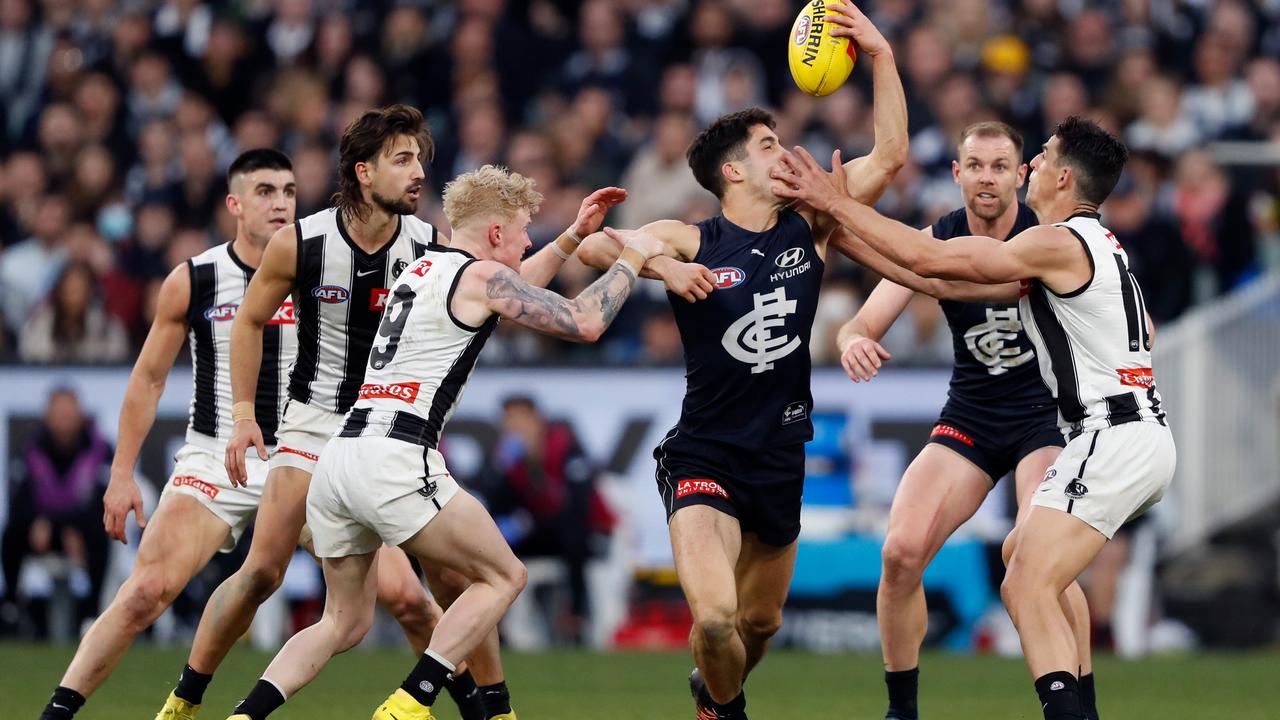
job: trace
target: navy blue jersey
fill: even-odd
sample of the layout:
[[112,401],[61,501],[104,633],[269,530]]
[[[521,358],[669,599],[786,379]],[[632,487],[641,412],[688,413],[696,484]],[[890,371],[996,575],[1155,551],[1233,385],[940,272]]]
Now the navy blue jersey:
[[[942,300],[940,304],[951,330],[954,350],[954,367],[949,390],[949,397],[955,401],[1024,408],[1052,404],[1053,400],[1040,375],[1033,348],[1022,327],[1017,303],[982,303]],[[972,235],[965,210],[961,208],[939,218],[932,226],[933,237],[943,240]],[[1018,202],[1018,214],[1009,238],[1039,223],[1035,215],[1025,204]]]
[[694,262],[705,265],[715,275],[717,288],[706,300],[692,304],[673,294],[668,294],[683,341],[686,366],[687,390],[678,427],[689,436],[751,448],[783,446],[812,440],[809,339],[825,263],[817,255],[808,222],[792,209],[782,209],[774,226],[761,233],[749,232],[719,216],[697,223],[702,238]]

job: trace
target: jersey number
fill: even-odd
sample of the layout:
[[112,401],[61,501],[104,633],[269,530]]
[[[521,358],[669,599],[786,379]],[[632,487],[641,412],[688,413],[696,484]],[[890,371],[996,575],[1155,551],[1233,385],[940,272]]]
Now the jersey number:
[[1121,255],[1114,254],[1119,275],[1128,330],[1128,348],[1130,352],[1151,351],[1151,345],[1144,299],[1140,288],[1134,275],[1130,272]]
[[370,367],[375,370],[381,370],[394,358],[416,294],[404,284],[394,290],[392,297],[388,303],[378,330],[378,336],[389,338],[385,349],[379,349],[376,345],[370,349]]

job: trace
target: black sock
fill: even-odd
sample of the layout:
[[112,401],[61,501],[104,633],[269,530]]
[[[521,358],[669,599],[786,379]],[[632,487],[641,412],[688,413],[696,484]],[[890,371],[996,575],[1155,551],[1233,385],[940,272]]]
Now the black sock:
[[202,704],[203,696],[212,678],[212,674],[206,674],[195,671],[189,664],[184,666],[174,693],[179,698],[195,705]]
[[889,707],[885,718],[896,718],[900,720],[918,720],[918,714],[917,699],[918,695],[919,667],[908,670],[896,671],[885,671],[885,680],[889,697]]
[[491,718],[498,715],[512,712],[508,688],[505,682],[498,683],[479,687],[486,718]]
[[284,704],[286,699],[280,690],[272,683],[264,678],[260,678],[247,697],[236,706],[235,713],[248,715],[253,720],[264,720],[272,712]]
[[1085,718],[1081,705],[1078,682],[1074,675],[1067,671],[1058,671],[1049,673],[1035,680],[1035,688],[1043,708],[1045,720],[1081,720]]
[[446,683],[446,689],[458,707],[463,720],[486,720],[483,701],[479,690],[470,671],[466,670],[461,673],[455,673]]
[[716,703],[704,686],[703,691],[702,705],[714,711],[720,718],[737,718],[742,716],[745,712],[746,701],[745,700],[745,691],[740,691],[738,695],[727,703]]
[[435,703],[436,699],[448,680],[451,670],[437,657],[428,651],[421,656],[415,666],[400,687],[411,695],[415,700],[424,706],[429,707]]
[[1087,720],[1100,720],[1096,704],[1096,695],[1094,679],[1094,675],[1092,672],[1088,674],[1082,674],[1079,679],[1079,689],[1082,708]]
[[40,720],[70,720],[86,701],[86,698],[76,691],[59,685],[53,693],[49,702],[40,716]]

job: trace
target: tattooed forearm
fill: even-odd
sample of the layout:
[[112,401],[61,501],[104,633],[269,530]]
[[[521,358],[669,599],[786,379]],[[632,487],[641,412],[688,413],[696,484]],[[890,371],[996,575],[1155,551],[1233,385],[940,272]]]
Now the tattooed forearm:
[[509,269],[504,269],[494,274],[486,283],[486,293],[489,298],[499,301],[497,309],[500,314],[527,326],[546,332],[567,337],[580,336],[580,329],[567,300],[547,290],[531,286]]
[[607,328],[616,317],[621,307],[629,295],[636,281],[636,277],[628,265],[616,264],[581,295],[578,300],[598,300],[602,314],[603,324]]

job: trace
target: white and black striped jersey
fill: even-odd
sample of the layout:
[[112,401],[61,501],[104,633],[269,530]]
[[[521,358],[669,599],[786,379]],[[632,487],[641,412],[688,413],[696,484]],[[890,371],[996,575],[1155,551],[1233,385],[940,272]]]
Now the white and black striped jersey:
[[378,340],[370,354],[365,380],[340,432],[341,437],[386,436],[436,449],[442,429],[453,413],[475,367],[479,353],[498,322],[496,313],[480,326],[470,326],[455,318],[449,306],[463,269],[475,261],[470,254],[458,249],[433,246],[403,274],[394,289],[378,333]]
[[1097,213],[1080,213],[1057,225],[1067,229],[1080,240],[1088,255],[1092,271],[1090,280],[1075,291],[1060,296],[1037,280],[1023,281],[1020,310],[1029,339],[1033,342],[1043,378],[1057,401],[1060,427],[1069,438],[1087,432],[1134,421],[1166,422],[1151,366],[1151,342],[1142,292],[1128,265],[1127,254],[1111,232],[1101,225]]
[[[235,254],[231,242],[210,249],[188,261],[191,288],[187,317],[190,349],[193,363],[194,386],[187,437],[188,443],[219,451],[230,436],[233,423],[231,419],[232,395],[230,380],[230,340],[233,321],[254,271]],[[285,381],[297,348],[293,302],[287,299],[264,329],[262,362],[255,399],[256,416],[266,445],[274,446],[277,426],[286,400]]]
[[367,253],[351,240],[336,209],[327,209],[297,221],[297,266],[293,294],[298,324],[298,355],[290,374],[288,393],[292,399],[330,412],[345,413],[354,403],[364,378],[366,363],[389,293],[389,287],[404,270],[438,240],[436,228],[412,215],[401,216],[393,238],[377,252]]

